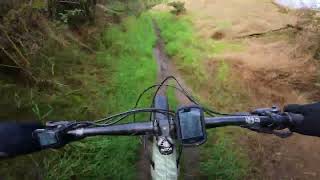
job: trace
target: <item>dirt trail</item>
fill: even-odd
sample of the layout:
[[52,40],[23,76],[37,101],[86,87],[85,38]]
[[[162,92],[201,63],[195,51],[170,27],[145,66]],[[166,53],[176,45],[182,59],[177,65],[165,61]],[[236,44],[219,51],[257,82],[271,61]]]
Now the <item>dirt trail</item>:
[[[239,43],[246,48],[240,51],[228,51],[213,58],[213,61],[207,61],[209,70],[211,62],[212,68],[217,61],[224,60],[231,64],[233,72],[238,74],[241,79],[243,84],[248,87],[251,100],[250,104],[255,107],[264,106],[269,106],[273,104],[301,103],[319,99],[319,91],[316,85],[317,79],[317,64],[312,58],[312,54],[300,51],[301,38],[297,40],[298,30],[290,28],[256,37],[238,39],[239,37],[262,32],[270,32],[288,25],[295,26],[299,18],[295,13],[291,12],[285,11],[277,6],[270,0],[262,0],[258,1],[254,0],[230,0],[226,1],[212,0],[202,0],[198,1],[186,0],[186,7],[188,11],[194,18],[194,24],[200,36],[207,38],[211,38],[233,43]],[[320,139],[305,136],[295,135],[287,139],[281,139],[268,135],[264,135],[252,133],[248,133],[240,138],[241,144],[248,149],[249,155],[257,168],[253,170],[253,178],[270,179],[320,179]]]
[[[180,76],[178,72],[173,64],[169,59],[165,52],[164,48],[164,43],[162,39],[161,40],[160,30],[157,25],[155,21],[153,25],[158,39],[157,40],[156,45],[154,49],[154,55],[156,59],[158,66],[158,71],[157,75],[158,79],[158,82],[160,82],[164,79],[169,76],[174,76],[179,82],[188,92],[192,92],[191,89],[186,86],[186,84]],[[179,178],[190,180],[196,179],[199,175],[200,171],[199,166],[200,168],[200,150],[197,148],[184,148],[183,152],[182,157],[182,162],[180,165],[180,173]],[[137,163],[138,169],[138,179],[151,179],[150,168],[150,163],[148,158],[145,153],[145,149],[142,148],[140,151],[140,158],[138,164]],[[179,105],[187,105],[191,102],[182,94],[178,91],[176,91],[176,97]],[[162,88],[159,92],[161,94],[165,94],[167,89]],[[187,158],[183,158],[184,157],[189,157]]]
[[[190,92],[190,88],[188,88],[183,80],[179,75],[178,72],[173,64],[169,59],[165,52],[164,43],[162,39],[161,40],[160,30],[157,25],[155,21],[154,23],[154,27],[158,38],[155,49],[154,48],[154,53],[158,63],[158,79],[161,81],[166,77],[171,75],[175,77],[179,82],[182,86]],[[200,164],[200,152],[199,148],[195,148],[191,147],[189,148],[185,148],[183,149],[181,165],[181,169],[179,177],[183,179],[190,180],[195,179],[199,177],[200,169],[199,170]],[[176,91],[176,97],[179,104],[180,105],[186,105],[190,104],[189,100],[182,94],[178,91]],[[188,158],[183,158],[183,157],[187,157]]]

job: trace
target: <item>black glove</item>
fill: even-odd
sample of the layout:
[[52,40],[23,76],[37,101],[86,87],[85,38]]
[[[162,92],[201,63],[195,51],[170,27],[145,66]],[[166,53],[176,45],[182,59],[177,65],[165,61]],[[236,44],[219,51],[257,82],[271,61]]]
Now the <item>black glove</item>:
[[44,128],[42,127],[45,127],[38,123],[23,123],[7,122],[3,122],[5,123],[0,123],[0,158],[13,157],[19,155],[26,154],[38,151],[42,150],[41,149],[39,144],[35,137],[33,137],[33,132],[34,130]]
[[301,114],[305,117],[301,124],[295,127],[289,128],[292,130],[291,131],[306,135],[315,136],[319,136],[320,138],[320,103],[316,103],[312,104],[308,104],[304,105],[292,104],[288,105],[284,108],[284,112],[288,112],[292,113]]

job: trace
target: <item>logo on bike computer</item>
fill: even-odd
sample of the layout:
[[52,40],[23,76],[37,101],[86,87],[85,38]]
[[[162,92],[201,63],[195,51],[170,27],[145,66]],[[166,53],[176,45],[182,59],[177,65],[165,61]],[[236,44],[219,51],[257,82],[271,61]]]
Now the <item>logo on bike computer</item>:
[[257,116],[247,116],[246,118],[245,116],[246,122],[247,123],[249,124],[260,123],[260,118]]

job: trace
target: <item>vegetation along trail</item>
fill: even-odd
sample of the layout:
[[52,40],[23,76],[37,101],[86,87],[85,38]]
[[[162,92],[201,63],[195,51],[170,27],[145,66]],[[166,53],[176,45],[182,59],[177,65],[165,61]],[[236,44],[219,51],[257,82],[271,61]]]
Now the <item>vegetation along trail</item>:
[[[303,103],[315,101],[319,99],[318,77],[319,69],[317,59],[318,44],[314,40],[318,38],[306,24],[312,19],[311,13],[304,11],[293,11],[280,7],[270,0],[220,1],[207,0],[197,1],[185,0],[186,13],[175,17],[163,14],[173,9],[165,5],[160,5],[154,8],[154,11],[162,13],[158,18],[161,33],[165,43],[165,49],[174,65],[186,82],[201,99],[219,110],[232,111],[247,111],[256,107],[277,105],[281,107],[289,103]],[[319,179],[320,171],[317,164],[320,160],[319,152],[320,148],[320,139],[298,135],[283,139],[269,135],[263,135],[241,130],[237,128],[226,128],[213,133],[212,141],[216,142],[216,146],[205,146],[202,151],[203,155],[210,157],[209,153],[216,153],[208,150],[221,151],[225,156],[217,157],[213,154],[209,160],[203,159],[201,163],[201,175],[219,178],[238,178],[242,177],[269,179]],[[213,164],[235,156],[224,150],[220,139],[230,142],[231,147],[240,149],[236,156],[242,157],[228,167],[231,172],[211,173],[216,169],[222,171],[224,165],[218,166]],[[229,175],[236,172],[241,176]]]
[[[291,10],[278,6],[271,0],[230,0],[226,1],[212,0],[182,0],[178,2],[159,4],[161,0],[140,1],[124,0],[100,0],[96,7],[95,23],[88,22],[80,11],[73,9],[61,12],[56,19],[49,17],[44,1],[36,0],[32,1],[16,0],[18,7],[0,6],[0,93],[2,97],[0,104],[0,118],[19,121],[37,120],[43,123],[53,120],[80,120],[97,119],[132,108],[140,92],[151,85],[169,75],[175,76],[188,91],[204,104],[217,110],[226,112],[247,111],[257,107],[309,102],[319,100],[320,96],[319,83],[320,31],[314,23],[320,24],[319,13],[308,11]],[[297,135],[285,139],[281,139],[272,135],[260,134],[239,128],[228,127],[208,131],[208,142],[199,148],[185,148],[181,164],[181,179],[320,179],[320,139]],[[49,150],[0,162],[0,179],[150,179],[150,167],[137,138],[129,137],[97,137],[70,144],[59,150]],[[184,96],[169,87],[168,98],[172,109],[189,103]],[[152,95],[148,93],[138,107],[148,107]]]
[[[27,5],[17,10],[13,9],[8,16],[2,17],[3,22],[0,35],[0,45],[10,57],[20,65],[20,61],[27,60],[30,64],[22,68],[29,74],[10,68],[1,66],[1,72],[0,91],[3,97],[0,104],[1,111],[0,115],[2,119],[10,119],[18,121],[37,120],[44,123],[51,120],[83,120],[96,119],[132,108],[137,97],[142,90],[156,82],[156,63],[153,57],[153,47],[156,39],[149,16],[142,14],[138,17],[121,14],[115,15],[103,9],[97,13],[96,26],[83,21],[84,16],[78,15],[80,19],[50,20],[38,5],[40,1],[35,1],[37,7]],[[137,169],[135,165],[138,160],[137,154],[140,146],[138,139],[130,137],[109,137],[105,138],[97,137],[74,143],[58,150],[50,150],[6,160],[0,161],[0,179],[123,179],[137,179]],[[1,64],[11,64],[10,59],[0,50],[0,58]],[[128,10],[125,2],[117,1],[117,7],[123,7],[125,12],[139,12],[135,9]],[[31,85],[26,82],[26,75],[31,75],[37,79],[37,84]],[[100,5],[112,9],[116,5],[112,0]],[[140,105],[145,107],[149,105],[150,96],[146,96]]]

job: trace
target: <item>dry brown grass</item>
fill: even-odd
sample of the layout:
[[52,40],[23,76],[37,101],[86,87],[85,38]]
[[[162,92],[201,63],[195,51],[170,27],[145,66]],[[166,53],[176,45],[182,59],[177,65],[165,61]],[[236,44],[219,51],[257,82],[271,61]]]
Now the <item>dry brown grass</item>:
[[[211,78],[209,82],[215,85],[203,87],[204,91],[200,94],[207,99],[212,100],[211,104],[216,105],[221,98],[232,100],[227,104],[221,103],[219,108],[229,110],[228,106],[236,106],[240,109],[245,110],[252,108],[268,106],[276,104],[281,106],[290,103],[301,103],[319,100],[318,75],[318,62],[314,58],[319,46],[319,34],[317,28],[319,14],[307,12],[291,12],[280,8],[274,5],[271,0],[255,1],[251,0],[239,1],[211,1],[207,0],[197,1],[186,0],[187,11],[195,17],[194,22],[199,34],[203,37],[216,39],[218,32],[225,35],[220,41],[241,43],[245,47],[240,51],[225,51],[204,63]],[[253,133],[239,132],[240,144],[246,148],[254,167],[252,179],[304,179],[319,179],[320,175],[319,167],[313,162],[320,161],[318,153],[320,148],[319,139],[296,135],[288,139],[283,140],[269,135],[262,135]],[[222,60],[230,66],[230,72],[228,82],[235,85],[222,85],[213,83]],[[287,30],[271,33],[258,37],[234,40],[235,37],[262,32],[266,32],[286,26],[289,24],[303,28],[299,30]],[[221,91],[211,91],[219,85]],[[218,92],[214,97],[213,92]],[[238,100],[243,97],[242,101]]]

